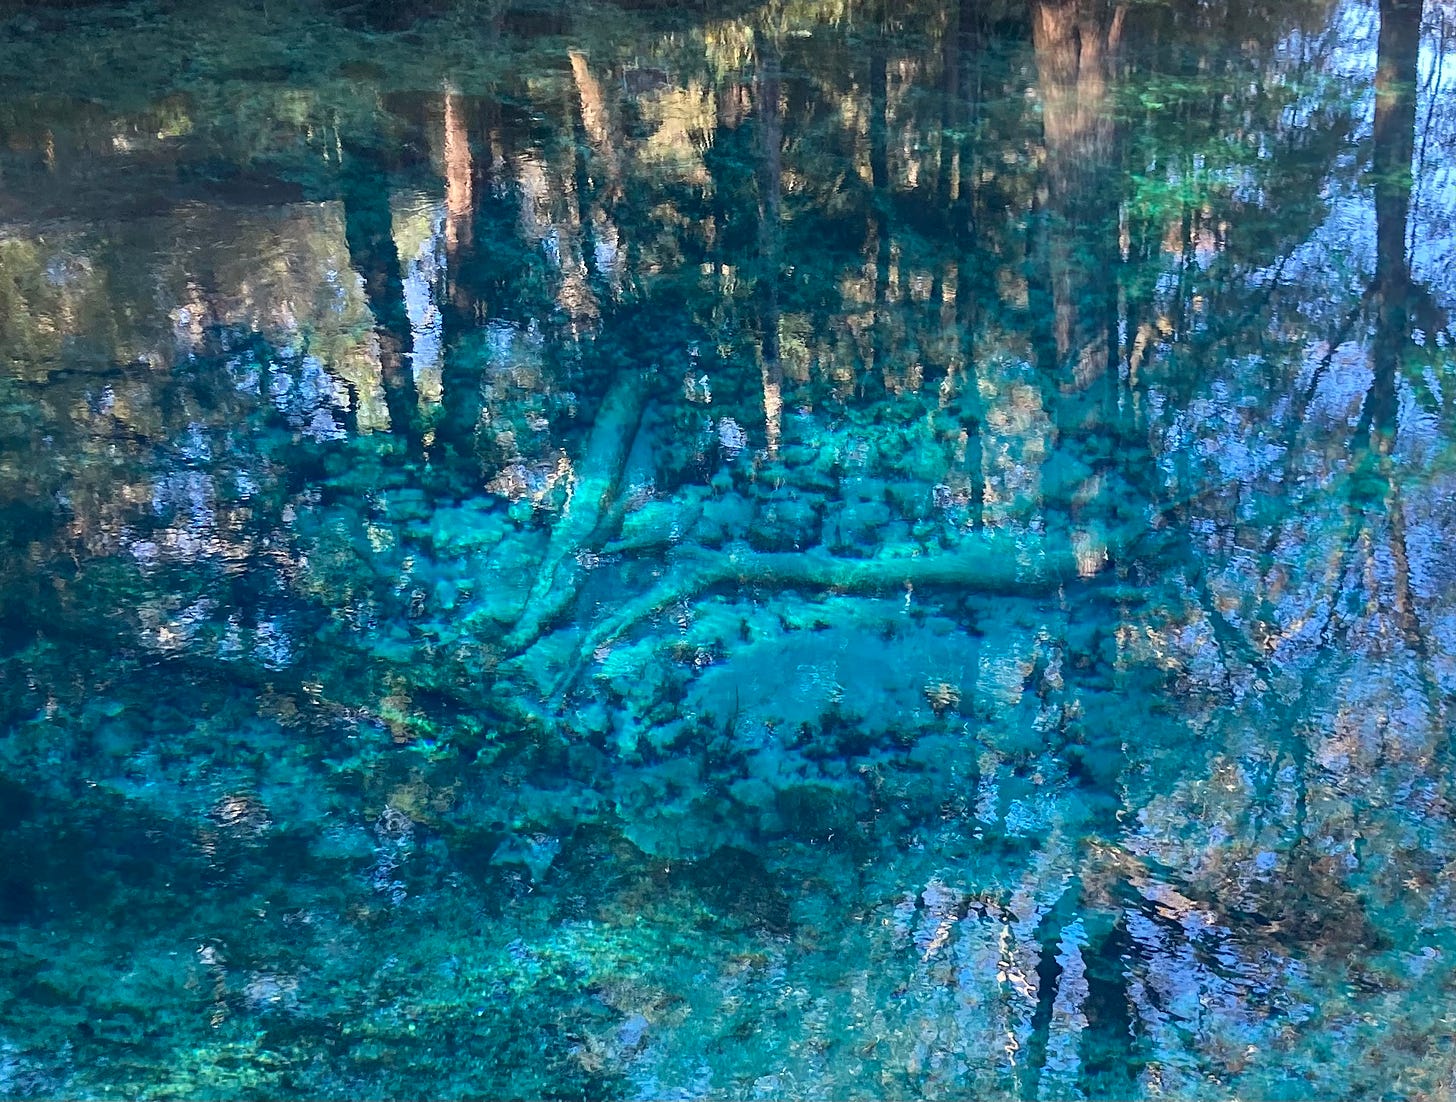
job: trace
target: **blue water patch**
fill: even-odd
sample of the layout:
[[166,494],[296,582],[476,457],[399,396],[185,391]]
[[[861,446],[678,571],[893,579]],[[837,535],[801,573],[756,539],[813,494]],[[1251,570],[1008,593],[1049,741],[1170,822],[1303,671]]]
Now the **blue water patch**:
[[1434,1098],[1453,1084],[1451,707],[1456,689],[1456,485],[1453,348],[1451,15],[1433,3],[862,3],[702,6],[279,2],[198,13],[148,1],[13,8],[0,25],[0,729],[0,1096],[22,1098]]

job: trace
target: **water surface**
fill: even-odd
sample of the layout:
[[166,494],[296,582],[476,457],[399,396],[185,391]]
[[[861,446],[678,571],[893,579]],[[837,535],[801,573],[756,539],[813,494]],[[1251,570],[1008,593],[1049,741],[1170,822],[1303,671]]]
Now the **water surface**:
[[1456,385],[1449,314],[1456,302],[1456,21],[1437,0],[803,2],[688,8],[443,0],[415,5],[145,3],[8,8],[0,27],[0,899],[0,1094],[7,1097],[1442,1098],[1455,1089],[1456,837],[1451,741],[1456,684]]

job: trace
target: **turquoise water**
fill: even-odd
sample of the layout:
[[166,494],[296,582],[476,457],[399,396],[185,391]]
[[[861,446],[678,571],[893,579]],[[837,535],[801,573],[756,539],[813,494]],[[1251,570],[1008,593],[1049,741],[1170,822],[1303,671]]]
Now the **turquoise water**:
[[415,3],[12,4],[0,15],[0,659],[0,1096],[23,1098],[1450,1098],[1456,1091],[1456,817],[1451,736],[1456,698],[1456,186],[1456,13],[1434,0],[790,3],[691,7],[455,0]]

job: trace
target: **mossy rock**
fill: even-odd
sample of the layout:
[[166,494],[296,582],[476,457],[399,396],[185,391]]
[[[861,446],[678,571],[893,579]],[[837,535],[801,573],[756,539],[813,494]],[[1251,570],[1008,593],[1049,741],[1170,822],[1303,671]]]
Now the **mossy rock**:
[[866,501],[842,507],[832,512],[827,519],[824,528],[824,542],[834,553],[863,554],[867,550],[874,548],[881,539],[880,534],[893,518],[889,506],[880,501]]
[[752,503],[745,497],[734,492],[729,492],[704,502],[702,513],[691,530],[691,538],[706,547],[719,547],[725,543],[744,538],[748,533],[754,521],[754,509]]
[[800,497],[782,497],[766,503],[760,510],[748,535],[749,543],[759,551],[787,551],[808,549],[818,543],[821,528],[819,514],[813,503]]

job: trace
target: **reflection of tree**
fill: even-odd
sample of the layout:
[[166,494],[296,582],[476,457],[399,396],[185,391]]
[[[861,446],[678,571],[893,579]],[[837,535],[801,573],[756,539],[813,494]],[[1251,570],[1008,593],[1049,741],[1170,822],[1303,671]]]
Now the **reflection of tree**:
[[418,416],[411,364],[412,341],[399,256],[394,237],[388,189],[380,184],[381,166],[361,152],[352,150],[343,188],[345,228],[352,263],[363,282],[364,292],[374,318],[381,377],[392,430],[408,438],[415,437]]
[[1370,293],[1375,321],[1371,350],[1372,381],[1358,429],[1367,427],[1373,438],[1373,462],[1384,485],[1384,506],[1389,533],[1395,618],[1406,643],[1420,664],[1435,723],[1444,718],[1445,710],[1430,664],[1431,648],[1423,633],[1411,585],[1410,558],[1399,478],[1390,461],[1398,430],[1398,382],[1407,358],[1414,350],[1410,302],[1415,296],[1428,303],[1428,293],[1412,285],[1407,246],[1415,136],[1416,86],[1423,4],[1389,0],[1381,5],[1371,163],[1376,224],[1376,259]]
[[760,348],[766,442],[770,457],[776,457],[781,433],[783,372],[780,348],[780,281],[782,277],[780,251],[780,226],[782,203],[782,142],[780,66],[777,45],[766,35],[756,40],[758,73],[756,92],[762,148],[758,176],[759,208],[759,275],[758,279]]
[[1414,150],[1417,64],[1419,52],[1422,3],[1387,0],[1381,4],[1372,139],[1371,173],[1374,182],[1376,225],[1376,256],[1372,290],[1376,328],[1372,351],[1374,375],[1366,420],[1380,439],[1377,450],[1388,455],[1394,441],[1397,410],[1396,378],[1399,366],[1410,340],[1410,321],[1407,303],[1412,291],[1406,241],[1410,210],[1411,168]]
[[[1278,393],[1291,399],[1276,415],[1282,444],[1265,469],[1286,486],[1318,470],[1335,488],[1302,497],[1302,507],[1286,514],[1240,506],[1241,519],[1204,504],[1229,542],[1199,552],[1213,573],[1251,563],[1238,543],[1261,546],[1262,607],[1233,610],[1234,628],[1215,606],[1229,611],[1227,574],[1206,611],[1224,637],[1248,633],[1260,653],[1236,638],[1222,659],[1231,676],[1246,663],[1261,689],[1273,681],[1287,697],[1300,732],[1285,759],[1267,760],[1268,747],[1228,750],[1223,766],[1266,778],[1250,795],[1254,801],[1271,800],[1278,783],[1290,785],[1288,877],[1310,885],[1320,909],[1301,912],[1302,934],[1317,946],[1350,938],[1356,956],[1379,954],[1380,939],[1355,891],[1363,874],[1333,867],[1326,854],[1354,829],[1367,838],[1388,828],[1381,815],[1339,794],[1353,771],[1367,770],[1373,786],[1399,785],[1380,764],[1387,755],[1428,760],[1418,747],[1443,726],[1438,680],[1423,645],[1405,527],[1420,515],[1402,494],[1423,482],[1398,455],[1396,416],[1402,393],[1425,384],[1403,380],[1402,363],[1413,349],[1407,312],[1411,290],[1406,250],[1418,13],[1394,4],[1382,8],[1375,91],[1376,113],[1371,162],[1374,183],[1375,271],[1368,289],[1357,283],[1332,303],[1295,277],[1292,286],[1271,285],[1272,321],[1257,337],[1257,362],[1281,382]],[[1350,338],[1367,309],[1374,328],[1368,347],[1370,383],[1346,414],[1318,413],[1318,405],[1345,402],[1333,384],[1339,371],[1360,370],[1361,342]],[[1400,722],[1399,738],[1358,718],[1373,694]],[[1310,331],[1325,336],[1329,347],[1281,346],[1272,333]],[[1213,317],[1208,335],[1222,347],[1239,340]],[[1234,897],[1248,890],[1229,877],[1207,878]],[[1265,476],[1251,463],[1241,479],[1258,487]],[[1408,648],[1404,658],[1381,639],[1394,635]],[[1415,670],[1413,693],[1399,667],[1408,659]],[[1387,598],[1394,609],[1391,634],[1383,623]],[[1418,823],[1423,814],[1408,807],[1396,815]],[[1257,316],[1251,310],[1235,309],[1232,318]],[[1232,462],[1237,444],[1221,443]]]
[[1111,282],[1099,277],[1115,267],[1118,196],[1110,187],[1115,159],[1114,113],[1108,95],[1127,9],[1073,1],[1035,4],[1032,19],[1047,157],[1045,214],[1050,222],[1044,247],[1049,250],[1049,310],[1054,347],[1038,353],[1043,371],[1054,373],[1063,387],[1082,390],[1105,377],[1113,365],[1109,356],[1116,305]]

